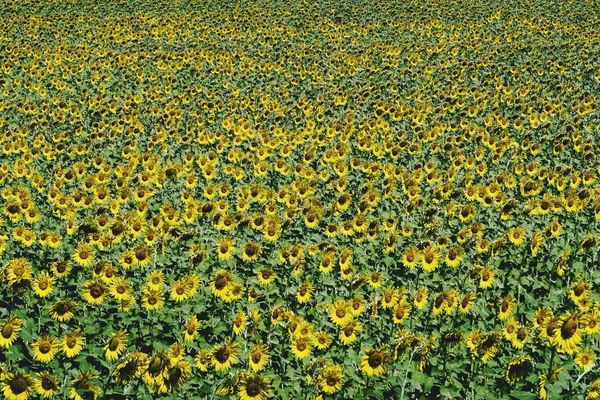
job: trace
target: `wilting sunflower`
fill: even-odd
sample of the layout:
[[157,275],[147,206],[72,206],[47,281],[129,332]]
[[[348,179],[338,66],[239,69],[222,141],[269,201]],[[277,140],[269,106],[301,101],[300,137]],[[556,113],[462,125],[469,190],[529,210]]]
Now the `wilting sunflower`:
[[361,371],[368,376],[378,376],[384,373],[387,366],[391,361],[391,357],[384,349],[370,348],[366,350],[361,359]]
[[129,355],[120,363],[116,367],[112,375],[114,376],[116,381],[118,385],[126,384],[136,376],[140,374],[145,365],[148,361],[148,356],[144,353],[136,352]]
[[214,348],[212,352],[212,357],[211,364],[217,372],[225,372],[229,370],[233,365],[237,364],[239,360],[238,356],[240,352],[239,347],[239,343],[234,341],[229,340],[229,341],[222,345],[219,345]]
[[54,336],[48,335],[42,335],[35,340],[31,345],[33,351],[32,354],[34,359],[43,363],[47,363],[53,360],[55,355],[58,351],[59,342]]
[[119,331],[112,333],[109,339],[104,347],[105,355],[107,361],[113,361],[117,360],[126,348],[127,338],[127,330],[119,330]]
[[249,354],[249,364],[252,370],[256,372],[259,372],[265,368],[267,364],[269,359],[268,348],[265,344],[261,343],[256,344],[251,350]]
[[530,247],[532,257],[536,257],[543,243],[543,238],[542,233],[539,231],[535,233],[534,234],[530,242]]
[[235,251],[235,243],[233,239],[227,236],[223,236],[225,237],[220,238],[218,242],[216,248],[219,261],[220,260],[226,261],[230,259],[233,255]]
[[504,375],[506,380],[509,384],[513,384],[518,382],[524,379],[529,375],[533,368],[533,359],[528,356],[523,356],[515,359],[510,362],[507,367]]
[[83,297],[86,302],[93,305],[98,305],[103,303],[107,294],[107,290],[105,284],[100,280],[94,280],[90,281],[87,281],[84,285]]
[[579,349],[582,338],[581,336],[582,330],[579,326],[580,322],[580,314],[567,314],[559,319],[557,322],[557,329],[554,330],[553,335],[550,339],[552,344],[556,346],[559,352],[563,352],[570,355],[575,354]]
[[336,365],[325,368],[320,374],[318,380],[319,385],[323,391],[328,394],[333,394],[341,390],[344,382],[344,377],[343,370],[342,366]]
[[33,392],[35,383],[31,376],[23,371],[18,371],[14,373],[6,373],[2,379],[2,391],[5,397],[9,400],[25,400],[29,399]]
[[73,259],[74,259],[76,263],[83,267],[88,267],[93,263],[95,255],[95,251],[91,245],[83,243],[78,246],[73,255]]
[[346,301],[342,300],[338,300],[334,303],[329,305],[328,309],[332,322],[339,326],[344,326],[348,324],[352,320],[353,316],[351,309]]
[[178,362],[167,367],[163,372],[162,383],[167,392],[168,391],[171,392],[182,386],[190,377],[192,373],[190,364],[186,361],[178,361]]
[[46,372],[43,372],[38,374],[37,378],[34,381],[34,386],[37,393],[41,396],[45,398],[50,398],[60,393],[60,384],[59,379],[55,377]]
[[18,336],[21,330],[23,325],[22,320],[11,314],[7,320],[0,324],[0,346],[8,348],[14,343]]
[[71,399],[78,400],[84,400],[80,394],[80,393],[85,392],[91,392],[93,400],[97,399],[102,389],[98,386],[91,383],[98,378],[94,375],[92,371],[89,370],[85,372],[80,372],[79,375],[70,382],[70,388],[69,395]]
[[78,355],[81,351],[85,345],[85,336],[80,329],[76,329],[65,333],[62,339],[61,344],[61,348],[62,350],[68,358],[72,358]]
[[263,400],[267,399],[270,393],[270,385],[269,381],[265,378],[259,375],[252,375],[248,374],[241,379],[238,385],[238,394],[241,400]]
[[590,368],[594,363],[597,357],[589,348],[585,348],[585,349],[579,352],[576,356],[574,360],[575,364],[577,365],[584,370],[586,370]]

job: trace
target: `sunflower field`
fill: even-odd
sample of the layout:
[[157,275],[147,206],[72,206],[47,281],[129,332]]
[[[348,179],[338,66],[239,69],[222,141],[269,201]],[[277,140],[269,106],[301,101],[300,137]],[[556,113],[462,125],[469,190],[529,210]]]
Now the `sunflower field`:
[[247,2],[216,0],[5,0],[0,7],[0,398],[10,399],[416,399],[600,399],[600,305],[600,157],[600,5],[599,1],[515,0],[492,2],[481,0],[260,0]]

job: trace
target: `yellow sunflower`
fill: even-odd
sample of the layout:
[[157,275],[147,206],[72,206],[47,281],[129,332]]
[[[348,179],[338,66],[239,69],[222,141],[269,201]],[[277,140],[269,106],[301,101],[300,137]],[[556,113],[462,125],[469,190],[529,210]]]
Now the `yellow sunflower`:
[[333,394],[341,390],[344,383],[344,377],[343,370],[342,366],[336,365],[325,368],[320,374],[318,380],[319,385],[323,391],[328,394]]
[[243,377],[240,381],[238,385],[238,394],[241,400],[265,400],[269,397],[270,393],[270,386],[269,381],[265,378],[259,375],[248,375]]
[[6,373],[2,380],[2,391],[6,399],[11,400],[26,400],[30,398],[35,388],[35,383],[32,377],[24,371],[18,371],[14,373]]
[[48,335],[42,335],[35,340],[31,345],[32,350],[32,355],[34,359],[43,363],[47,363],[53,360],[55,355],[58,351],[59,342],[54,336]]
[[259,372],[263,370],[266,366],[269,360],[268,348],[264,343],[259,343],[253,347],[250,351],[249,356],[249,364],[251,368],[254,372]]
[[117,360],[126,348],[127,338],[127,330],[119,330],[119,331],[112,333],[108,341],[104,347],[105,355],[107,361],[113,361]]
[[384,373],[387,367],[391,361],[391,356],[384,349],[370,348],[364,351],[365,352],[361,358],[361,371],[368,376],[378,376]]
[[0,324],[0,346],[7,348],[11,346],[15,342],[18,337],[23,325],[22,320],[11,314],[7,320]]

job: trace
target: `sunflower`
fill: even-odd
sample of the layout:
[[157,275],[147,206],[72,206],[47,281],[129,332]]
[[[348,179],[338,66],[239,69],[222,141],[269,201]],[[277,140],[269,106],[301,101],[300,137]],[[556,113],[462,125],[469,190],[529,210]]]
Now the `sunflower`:
[[250,350],[249,355],[249,364],[251,368],[254,372],[259,372],[263,370],[266,366],[269,360],[268,347],[261,342],[256,345]]
[[70,381],[70,385],[69,398],[76,400],[83,400],[82,396],[80,396],[80,392],[81,393],[91,394],[93,399],[97,399],[101,391],[100,387],[92,384],[92,381],[98,378],[89,370],[85,372],[79,372],[79,376]]
[[164,275],[162,271],[158,270],[153,270],[148,276],[146,280],[146,284],[151,290],[156,291],[161,291],[163,287],[164,283]]
[[452,268],[457,267],[461,262],[464,257],[464,251],[462,247],[458,246],[452,246],[447,252],[445,258],[445,264]]
[[127,279],[120,277],[114,279],[110,287],[110,293],[116,300],[121,301],[125,301],[131,299],[132,295],[132,288],[131,284]]
[[85,345],[85,336],[80,329],[76,329],[65,333],[62,339],[61,344],[61,348],[68,358],[72,358],[78,355],[81,351]]
[[401,324],[407,319],[410,314],[412,308],[411,307],[409,303],[404,299],[402,299],[396,307],[396,308],[393,315],[393,322],[396,324]]
[[32,279],[32,266],[29,262],[22,258],[11,259],[7,265],[4,271],[6,278],[11,285],[23,283],[26,284],[30,283]]
[[329,305],[328,308],[332,322],[339,326],[344,326],[348,324],[352,320],[353,316],[351,308],[345,300],[339,300],[334,303]]
[[299,338],[292,342],[291,347],[292,352],[296,358],[301,359],[309,357],[311,353],[312,348],[312,344],[308,339],[304,338]]
[[144,364],[148,362],[148,356],[144,353],[136,352],[129,355],[120,363],[116,366],[114,371],[112,374],[115,378],[118,385],[126,384],[136,376],[140,376],[139,375],[143,369]]
[[219,261],[220,260],[226,261],[232,258],[235,251],[235,241],[231,238],[227,236],[223,236],[225,237],[220,238],[218,242],[216,248]]
[[198,320],[196,315],[193,315],[189,320],[187,323],[184,333],[184,340],[189,343],[193,341],[196,337],[198,334],[198,329],[200,325],[200,323]]
[[513,318],[509,318],[505,324],[503,330],[503,335],[505,339],[510,341],[516,336],[517,332],[518,332],[519,326],[518,322],[514,319]]
[[530,247],[532,257],[536,257],[543,243],[543,239],[542,232],[539,231],[535,233],[534,234],[530,242]]
[[503,296],[499,309],[499,318],[502,320],[506,320],[513,312],[516,304],[515,300],[512,295],[508,295],[504,297]]
[[439,315],[444,311],[446,306],[446,300],[445,302],[446,292],[442,292],[435,295],[433,303],[432,308],[433,315]]
[[164,298],[162,293],[151,290],[144,290],[144,293],[142,297],[142,304],[145,309],[149,311],[153,311],[158,310],[162,308],[164,304]]
[[171,363],[171,365],[166,367],[163,373],[162,380],[162,384],[160,387],[159,392],[171,392],[182,386],[190,377],[192,373],[190,364],[186,361],[179,361],[175,363]]
[[378,376],[384,373],[387,366],[391,361],[391,357],[384,349],[370,348],[365,350],[365,352],[361,358],[361,371],[368,376]]
[[276,275],[274,271],[270,268],[261,268],[257,273],[257,277],[259,281],[262,285],[266,286],[274,282]]
[[113,361],[117,360],[126,348],[127,336],[127,330],[120,330],[113,333],[109,338],[109,339],[104,347],[105,355],[107,361]]
[[585,331],[588,335],[594,335],[600,332],[600,315],[596,312],[586,315],[582,320],[583,327]]
[[422,310],[425,306],[427,302],[428,297],[428,293],[429,293],[427,288],[423,286],[421,286],[416,292],[414,298],[413,303],[418,310]]
[[296,298],[299,304],[304,304],[310,301],[312,295],[313,287],[312,283],[309,281],[305,281],[298,289],[296,293]]
[[340,339],[343,344],[347,345],[352,343],[356,341],[357,337],[357,333],[360,332],[362,327],[360,322],[356,321],[351,321],[341,330],[340,335]]
[[380,288],[383,284],[384,280],[384,275],[382,272],[378,271],[373,271],[369,276],[368,278],[368,282],[369,286],[375,289],[376,289]]
[[481,361],[485,364],[495,356],[498,350],[501,338],[501,334],[497,332],[490,332],[482,337],[475,347],[474,349],[475,354],[481,356]]
[[579,352],[576,356],[574,360],[575,364],[584,370],[587,370],[593,366],[597,356],[587,348]]
[[514,227],[508,231],[507,235],[510,242],[517,247],[522,245],[525,241],[527,237],[525,232],[522,228],[518,227]]
[[361,296],[355,296],[350,302],[350,306],[351,312],[353,316],[357,316],[361,314],[365,309],[366,307],[366,303],[365,299]]
[[192,292],[189,287],[185,279],[177,279],[173,284],[171,288],[170,295],[172,299],[179,303],[188,299],[192,297]]
[[240,381],[238,385],[238,394],[241,400],[265,400],[269,397],[270,391],[270,385],[269,381],[265,378],[259,375],[245,375]]
[[103,303],[105,299],[107,292],[106,288],[104,284],[101,280],[91,280],[93,281],[88,281],[84,284],[83,295],[84,300],[90,304],[94,305],[98,305]]
[[383,291],[381,301],[383,310],[384,309],[389,309],[395,307],[401,297],[395,288],[391,286],[389,286]]
[[327,349],[332,342],[331,336],[326,332],[322,331],[320,331],[315,334],[312,339],[312,343],[316,348],[320,350],[324,350]]
[[587,299],[591,292],[591,283],[584,281],[581,276],[578,281],[571,286],[569,296],[575,304],[579,304],[582,300]]
[[37,378],[34,381],[34,386],[37,393],[41,396],[45,398],[50,398],[60,393],[60,384],[59,379],[55,377],[46,372],[43,372],[38,374]]
[[247,316],[245,312],[241,311],[239,312],[238,312],[235,319],[234,318],[233,327],[233,331],[235,335],[240,335],[244,330],[246,326],[247,318]]
[[45,271],[42,271],[34,278],[32,284],[35,294],[40,297],[45,297],[49,295],[53,290],[54,279]]
[[464,315],[469,313],[476,299],[476,295],[474,292],[470,292],[463,296],[458,305],[458,309],[459,313]]
[[58,351],[59,342],[54,336],[48,335],[42,335],[35,340],[31,345],[32,350],[33,350],[32,354],[34,359],[43,363],[48,363],[54,359],[54,357]]
[[424,271],[431,272],[435,270],[439,265],[439,261],[440,257],[439,250],[437,246],[432,246],[430,245],[425,248],[422,253],[420,260],[420,264]]
[[213,349],[212,354],[211,364],[217,372],[225,372],[229,370],[232,366],[238,363],[238,356],[240,352],[239,347],[239,343],[234,341],[229,340],[229,341],[222,345],[218,345]]
[[60,260],[52,263],[51,270],[53,275],[57,278],[61,278],[66,276],[70,274],[71,269],[71,265],[68,261],[64,260]]
[[525,326],[519,326],[514,336],[510,339],[511,343],[512,346],[517,349],[521,349],[524,347],[525,343],[529,341],[530,337]]
[[2,391],[5,397],[9,400],[26,400],[30,398],[34,389],[35,383],[30,375],[23,371],[18,371],[14,373],[6,373],[2,380]]
[[244,245],[244,246],[242,250],[242,259],[247,262],[251,261],[255,261],[258,260],[262,253],[262,247],[260,244],[253,242],[249,242]]
[[557,323],[557,327],[550,338],[552,344],[557,347],[558,351],[571,355],[577,352],[582,339],[581,334],[582,330],[579,325],[580,323],[580,316],[577,314],[568,314],[558,319]]
[[490,266],[481,270],[479,274],[480,276],[479,287],[483,289],[486,289],[492,286],[494,282],[495,278],[495,274],[493,269],[494,268]]
[[22,320],[11,314],[7,320],[0,324],[0,346],[7,348],[11,346],[17,339],[22,328],[23,323]]
[[196,365],[198,369],[202,372],[207,372],[212,360],[212,352],[209,350],[204,349],[199,351],[198,352],[194,358],[195,365]]
[[77,310],[77,303],[71,300],[60,300],[51,306],[49,313],[51,318],[60,322],[68,321],[73,318],[74,314]]
[[76,263],[83,267],[87,267],[91,265],[94,261],[95,253],[93,247],[88,244],[83,243],[78,246],[73,255],[73,259],[74,259]]
[[510,361],[506,369],[504,376],[506,380],[509,384],[514,384],[524,379],[529,375],[533,368],[533,359],[528,356],[522,356]]
[[344,382],[343,366],[335,365],[326,368],[320,373],[319,377],[318,382],[321,388],[325,393],[329,394],[333,394],[341,390]]

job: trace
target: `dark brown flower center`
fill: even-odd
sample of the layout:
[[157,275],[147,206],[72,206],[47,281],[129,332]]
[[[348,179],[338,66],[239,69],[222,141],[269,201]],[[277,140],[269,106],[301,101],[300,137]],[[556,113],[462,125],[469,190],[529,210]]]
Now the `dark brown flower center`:
[[44,354],[48,353],[51,349],[51,347],[49,343],[45,342],[39,345],[39,351]]
[[9,386],[11,390],[11,391],[14,395],[18,395],[28,390],[29,388],[28,382],[25,377],[18,376],[10,381]]
[[344,318],[346,315],[346,310],[342,308],[336,310],[336,316],[339,318]]
[[12,335],[14,331],[14,329],[11,323],[6,323],[8,324],[4,325],[1,331],[2,337],[6,339],[10,338]]
[[575,333],[577,329],[577,320],[573,318],[569,318],[563,325],[561,328],[561,337],[564,339],[568,339],[572,337]]
[[379,367],[382,363],[383,362],[383,358],[381,354],[377,353],[372,353],[374,354],[369,355],[368,359],[368,363],[371,368],[375,368]]
[[302,351],[304,351],[306,348],[306,343],[302,341],[301,341],[299,342],[298,342],[296,346],[297,350]]
[[254,382],[251,382],[246,385],[246,391],[247,395],[253,397],[257,396],[260,392],[260,388],[258,384]]

